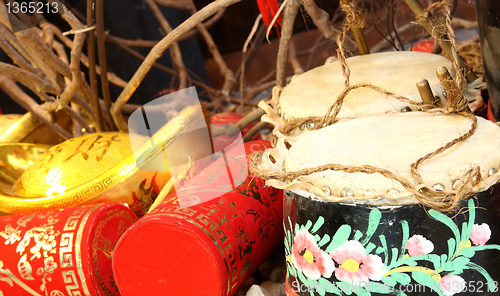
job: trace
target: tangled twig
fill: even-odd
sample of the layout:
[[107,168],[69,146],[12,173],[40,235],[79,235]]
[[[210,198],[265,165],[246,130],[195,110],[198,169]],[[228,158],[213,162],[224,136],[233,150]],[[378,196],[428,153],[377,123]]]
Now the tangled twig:
[[[187,81],[188,77],[187,73],[186,68],[182,59],[182,54],[178,43],[174,41],[169,49],[170,55],[173,63],[178,72],[179,82],[179,89],[183,89],[187,87]],[[148,5],[159,22],[166,34],[170,34],[173,29],[160,10],[154,0],[145,0]]]
[[124,105],[130,98],[158,58],[162,55],[165,50],[178,40],[179,36],[188,31],[192,30],[196,25],[222,9],[242,0],[216,0],[206,6],[177,27],[165,37],[156,45],[153,48],[120,95],[117,99],[115,103],[111,108],[111,113],[116,125],[120,131],[128,131],[128,128],[122,116],[121,111]]
[[289,0],[284,12],[283,18],[283,22],[281,34],[281,39],[279,45],[277,60],[276,73],[276,86],[279,88],[283,88],[286,84],[286,67],[288,60],[288,56],[292,33],[293,31],[293,25],[300,6],[299,0]]

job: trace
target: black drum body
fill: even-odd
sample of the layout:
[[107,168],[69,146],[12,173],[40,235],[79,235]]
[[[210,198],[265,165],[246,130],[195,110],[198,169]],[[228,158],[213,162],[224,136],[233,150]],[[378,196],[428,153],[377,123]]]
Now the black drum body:
[[290,192],[286,192],[284,206],[285,247],[287,262],[287,295],[328,295],[500,295],[498,285],[500,281],[500,183],[462,202],[460,213],[452,215],[447,215],[419,205],[409,205],[394,207],[378,207],[363,205],[342,204],[304,197]]

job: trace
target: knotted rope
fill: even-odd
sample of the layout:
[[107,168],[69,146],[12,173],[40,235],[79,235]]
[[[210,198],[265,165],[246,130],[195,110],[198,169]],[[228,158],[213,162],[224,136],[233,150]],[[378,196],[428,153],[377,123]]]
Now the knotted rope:
[[415,185],[410,181],[388,170],[370,165],[354,166],[348,166],[330,163],[319,167],[303,169],[295,172],[285,172],[278,174],[267,173],[261,170],[259,164],[262,158],[263,152],[258,152],[252,155],[249,164],[251,172],[266,180],[274,179],[287,183],[300,177],[329,170],[350,173],[380,174],[399,183],[419,200],[421,204],[442,212],[453,212],[457,209],[461,201],[473,194],[472,188],[481,181],[480,167],[476,166],[470,168],[460,177],[456,189],[446,192],[434,189],[423,183],[418,168],[422,163],[442,153],[452,147],[466,140],[473,135],[477,127],[477,118],[468,111],[467,102],[464,95],[466,91],[466,81],[464,73],[460,69],[458,62],[458,53],[455,38],[451,24],[451,5],[445,0],[428,7],[417,19],[421,21],[428,16],[431,10],[438,9],[445,15],[447,34],[452,50],[452,62],[456,77],[442,83],[447,95],[448,102],[446,108],[438,108],[434,106],[423,104],[398,95],[374,85],[363,83],[350,86],[350,71],[346,61],[345,51],[343,45],[345,41],[346,32],[354,25],[362,27],[364,23],[361,13],[352,1],[349,5],[341,5],[341,8],[346,14],[342,32],[337,37],[338,50],[337,55],[342,67],[343,74],[345,78],[345,88],[329,108],[324,117],[316,117],[300,118],[286,124],[283,131],[287,135],[293,130],[306,124],[311,129],[319,129],[334,124],[346,97],[351,91],[360,88],[369,88],[388,96],[415,106],[420,110],[424,112],[448,114],[457,114],[471,119],[472,123],[470,129],[465,133],[419,159],[410,165],[410,172],[417,184]]

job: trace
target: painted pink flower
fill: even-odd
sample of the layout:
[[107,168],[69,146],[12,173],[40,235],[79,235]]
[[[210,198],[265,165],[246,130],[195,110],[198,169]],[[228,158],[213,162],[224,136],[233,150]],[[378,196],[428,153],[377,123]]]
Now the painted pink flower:
[[442,277],[439,283],[444,292],[444,296],[452,296],[458,293],[462,292],[462,291],[465,286],[465,281],[462,277],[455,275],[448,275],[443,277]]
[[352,240],[348,241],[338,248],[328,254],[335,260],[338,265],[335,269],[335,275],[338,280],[342,281],[346,281],[359,286],[367,283],[369,279],[376,281],[380,281],[382,277],[386,272],[381,258],[377,255],[365,254],[365,248],[357,241]]
[[407,242],[405,246],[405,247],[408,251],[409,256],[418,256],[427,254],[431,253],[434,249],[434,246],[432,242],[421,235],[413,235]]
[[474,224],[472,228],[470,238],[473,244],[477,246],[483,246],[491,237],[491,230],[488,224],[484,223],[480,225]]
[[300,230],[295,233],[294,242],[292,246],[292,260],[296,269],[302,272],[307,277],[311,279],[318,279],[322,276],[326,278],[330,278],[335,267],[333,260],[323,251],[319,248],[313,236],[306,230]]

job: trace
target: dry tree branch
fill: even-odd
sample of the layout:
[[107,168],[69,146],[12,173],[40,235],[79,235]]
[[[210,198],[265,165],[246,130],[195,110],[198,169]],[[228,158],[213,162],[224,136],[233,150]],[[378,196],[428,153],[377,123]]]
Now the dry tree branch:
[[106,34],[106,38],[108,42],[109,41],[113,40],[114,43],[118,43],[118,42],[126,46],[131,47],[154,47],[159,41],[160,40],[153,41],[155,40],[150,40],[136,39],[134,40],[126,39],[112,35],[113,34]]
[[310,15],[314,23],[326,38],[334,41],[337,34],[337,30],[333,26],[330,21],[328,13],[321,9],[317,6],[314,0],[303,0],[303,5],[308,14]]
[[[104,130],[104,124],[102,120],[101,110],[99,102],[99,94],[97,78],[96,67],[96,48],[95,35],[93,31],[89,31],[87,34],[87,46],[89,77],[90,91],[91,101],[94,108],[96,112],[96,122],[99,130]],[[87,0],[87,27],[93,27],[95,24],[94,18],[95,14],[94,9],[95,4],[95,0]]]
[[273,78],[273,75],[274,77],[276,73],[276,69],[274,68],[267,74],[258,80],[254,85],[254,87],[256,87],[264,83]]
[[250,66],[257,54],[257,52],[260,47],[265,39],[266,33],[266,28],[264,23],[261,23],[259,26],[257,31],[252,38],[254,40],[253,42],[249,41],[246,51],[244,55],[244,60],[236,72],[235,77],[236,81],[238,81],[241,75],[244,75],[244,68]]
[[[291,39],[293,32],[293,25],[301,3],[297,0],[289,0],[284,12],[283,17],[283,23],[281,35],[282,36],[279,45],[277,60],[276,75],[276,84],[278,88],[283,88],[286,84],[286,67],[288,60],[288,55]],[[273,102],[276,104],[279,102]]]
[[[228,68],[214,41],[212,37],[205,26],[203,21],[196,26],[197,31],[202,37],[205,41],[209,50],[211,53],[215,62],[218,66],[220,70],[221,74],[224,78],[224,83],[221,92],[226,96],[228,96],[234,82],[234,75],[232,71]],[[188,7],[181,8],[190,11],[191,15],[196,14],[197,10],[195,5],[192,0],[188,0],[182,2],[178,1],[174,1],[177,3],[181,3],[184,5],[189,5],[189,9],[185,9]],[[155,1],[161,5],[181,9],[174,5],[172,5],[172,1],[158,0],[160,1]],[[185,40],[187,34],[178,40]],[[179,75],[181,72],[179,70]]]
[[75,112],[76,111],[71,108],[72,107],[66,106],[61,110],[70,116],[73,119],[78,122],[78,124],[85,128],[87,132],[95,132],[95,130],[89,126],[87,122],[83,119],[79,113]]
[[[62,32],[59,28],[54,25],[50,23],[45,23],[41,25],[44,29],[46,28],[52,31],[56,36],[65,46],[69,48],[73,48],[73,41],[66,36],[64,36]],[[107,72],[108,79],[112,83],[123,88],[126,86],[127,82],[122,79],[115,74],[111,72]],[[81,61],[87,68],[90,66],[88,57],[82,53],[81,56]],[[96,73],[101,76],[101,71],[100,67],[96,65]]]
[[398,31],[395,25],[394,14],[396,5],[398,4],[391,1],[392,2],[389,2],[386,8],[387,11],[386,16],[386,25],[389,31],[394,33],[393,35],[392,33],[388,36],[391,38],[392,42],[395,46],[395,49],[399,51],[400,49],[397,47],[400,46],[402,51],[403,49],[403,44],[400,40],[399,36]]
[[[86,82],[84,75],[81,71],[80,66],[81,54],[85,41],[86,33],[76,33],[73,42],[73,46],[70,55],[70,63],[69,67],[71,72],[71,82],[64,90],[55,104],[46,105],[46,110],[53,111],[61,109],[68,105],[72,99],[74,99],[78,91],[79,91],[85,102],[90,102],[90,88]],[[62,16],[71,27],[73,31],[78,31],[84,28],[82,23],[76,18],[72,12],[63,7],[65,12]],[[90,123],[95,123],[95,119],[96,113],[94,105],[92,108],[93,109],[92,113],[87,114],[92,122]],[[54,4],[55,0],[48,0]],[[100,131],[99,126],[96,125],[97,130]]]
[[0,87],[5,93],[26,110],[31,112],[42,120],[50,122],[54,122],[54,118],[48,111],[43,108],[34,100],[21,89],[15,82],[12,78],[3,74],[0,74]]
[[253,122],[259,120],[265,112],[261,108],[256,108],[241,119],[237,123],[233,124],[227,124],[220,126],[214,128],[212,135],[214,137],[221,135],[225,135],[231,137],[237,134],[246,127]]
[[[321,35],[319,35],[316,39],[314,43],[310,48],[306,50],[305,54],[308,54],[308,57],[305,69],[310,69],[312,65],[314,65],[318,63],[318,57],[322,56],[321,55],[316,53],[327,44],[332,44],[331,40],[323,38],[325,37]],[[300,55],[304,53],[299,53],[296,55]]]
[[10,76],[14,80],[19,82],[30,89],[36,94],[47,93],[55,94],[57,93],[53,85],[48,81],[44,79],[39,77],[32,73],[26,70],[16,67],[13,65],[1,62],[0,63],[0,73]]
[[[200,23],[207,29],[209,28],[219,20],[224,15],[226,8],[223,8],[223,9],[219,11],[209,19],[207,21]],[[178,41],[181,41],[189,38],[197,34],[199,32],[195,30],[192,30],[181,36]]]
[[[373,21],[372,26],[367,29],[367,34],[374,30],[381,36],[383,37],[386,43],[390,45],[396,50],[398,50],[397,46],[394,42],[394,37],[392,34],[388,35],[385,35],[377,26],[384,22],[382,19],[383,18],[377,18],[377,19]],[[388,31],[391,31],[389,30],[391,29],[387,28]],[[385,11],[385,6],[384,9]],[[386,15],[387,17],[387,12]]]
[[[71,58],[69,62],[63,45],[54,39],[54,32],[46,27],[39,28],[35,27],[20,31],[14,35],[2,22],[0,26],[0,44],[6,51],[22,68],[0,62],[0,68],[2,72],[0,79],[1,87],[6,94],[39,119],[47,124],[57,133],[65,139],[72,138],[71,134],[55,123],[51,112],[61,109],[65,110],[77,124],[83,126],[92,131],[88,123],[76,112],[67,106],[73,100],[88,113],[91,122],[96,113],[86,103],[89,91],[83,74],[80,70],[80,57],[85,38],[78,33],[72,43]],[[84,26],[63,6],[64,11],[63,18],[71,25],[72,29],[80,29]],[[41,100],[47,102],[40,105],[20,88],[14,81],[18,81],[26,86],[39,96]],[[61,96],[57,99],[47,95],[49,93]],[[30,22],[29,18],[25,18],[24,22]],[[22,25],[20,19],[17,25]],[[26,60],[34,64],[29,64]]]
[[224,78],[224,83],[221,91],[223,95],[227,96],[229,93],[235,81],[234,74],[232,70],[228,68],[214,41],[212,37],[209,33],[207,29],[201,24],[196,27],[204,39],[212,55],[214,60],[218,66],[221,74]]
[[477,21],[470,21],[465,19],[454,17],[451,23],[453,27],[461,27],[467,29],[473,29],[478,27],[478,25]]
[[[247,96],[251,98],[254,97],[261,92],[272,87],[277,85],[277,81],[275,80],[271,81],[269,81],[261,83],[262,84],[257,84],[247,91]],[[285,84],[290,82],[292,78],[292,76],[288,76],[290,77],[286,77]]]
[[[107,37],[108,41],[109,41],[117,45],[136,58],[141,60],[145,60],[146,56],[143,55],[123,43],[122,43],[117,39],[115,39],[116,37],[109,35]],[[171,75],[175,76],[179,73],[175,70],[167,67],[158,63],[154,63],[153,67],[157,68],[158,69]]]
[[291,40],[290,44],[289,53],[289,61],[292,66],[293,70],[294,70],[294,74],[301,74],[305,71],[304,70],[300,64],[300,63],[297,58],[297,55],[295,46],[293,42]]
[[[55,39],[54,32],[53,32],[49,30],[43,30],[44,36],[44,38],[48,44],[52,46],[52,48],[56,53],[59,58],[65,63],[69,65],[69,60],[68,55],[67,55],[65,46],[60,42],[56,40]],[[48,42],[48,38],[50,38],[51,42]]]
[[[103,112],[110,115],[111,100],[109,87],[109,83],[107,73],[107,63],[105,45],[104,20],[104,15],[103,0],[95,0],[96,29],[99,63],[101,71],[101,88],[104,101],[105,104]],[[101,120],[101,114],[98,101],[96,104],[96,109],[99,115],[99,120]],[[109,122],[111,129],[115,130],[113,122]]]
[[[81,123],[75,118],[70,116],[74,114],[78,115],[81,114],[80,107],[76,104],[72,102],[71,104],[70,102],[70,106],[65,106],[62,110],[62,112],[66,112],[70,117],[72,122],[72,125],[73,137],[78,137],[83,135],[84,131],[86,131],[85,127],[83,127]],[[73,111],[74,112],[65,111],[65,109],[69,109]]]
[[[42,34],[42,37],[45,41],[49,47],[51,47],[55,50],[53,46],[54,44],[54,42],[58,42],[55,37],[55,33],[47,27],[42,25],[41,24],[40,27],[42,31],[41,36]],[[69,65],[69,60],[65,59],[67,60],[62,59],[63,61],[64,62]]]
[[[240,68],[238,69],[239,81],[240,106],[242,108],[244,107],[243,104],[245,100],[245,93],[244,89],[245,85],[245,81],[244,76],[245,76],[247,59],[247,54],[248,46],[255,35],[259,27],[260,21],[262,20],[262,16],[260,13],[255,20],[251,30],[244,44],[242,51],[242,56]],[[260,26],[261,30],[258,33],[264,34],[264,27]],[[253,46],[252,49],[256,49]],[[254,51],[250,53],[256,53]],[[256,37],[259,38],[259,36]]]
[[247,132],[243,138],[243,141],[246,142],[250,141],[260,130],[264,129],[269,126],[269,123],[261,121],[260,121]]
[[41,72],[39,71],[38,71],[22,57],[22,55],[17,52],[14,47],[11,46],[4,37],[0,33],[0,47],[7,55],[12,60],[14,64],[18,65],[21,68],[27,71],[34,73]]
[[29,53],[35,58],[36,64],[48,78],[54,86],[59,95],[64,89],[64,83],[63,79],[59,74],[69,78],[71,77],[71,72],[67,64],[61,61],[52,50],[39,35],[36,28],[30,28],[19,32],[15,35],[21,43],[26,47]]
[[[45,102],[51,101],[46,93],[57,94],[57,93],[54,87],[42,73],[43,79],[30,72],[13,66],[9,64],[5,64],[0,66],[0,68],[3,73],[8,75],[16,81],[17,81],[29,88],[41,98]],[[65,49],[63,45],[52,38],[54,32],[44,27],[43,34],[50,46],[50,40],[52,40],[52,46],[56,51],[63,62],[69,64]],[[86,112],[91,113],[92,111],[85,101],[77,94],[74,99],[77,104],[86,110]]]
[[156,0],[154,1],[161,5],[167,7],[175,8],[180,10],[184,10],[191,11],[192,9],[192,4],[190,1],[182,0]]
[[180,36],[192,29],[198,24],[222,9],[242,0],[216,0],[206,6],[177,27],[165,37],[153,48],[127,85],[120,95],[111,109],[111,113],[116,124],[120,131],[128,131],[128,128],[122,116],[121,111],[124,105],[132,95],[158,58],[161,57],[165,50],[178,40]]
[[78,90],[83,82],[79,64],[80,62],[80,56],[85,40],[85,33],[79,33],[75,34],[74,45],[70,55],[70,67],[72,75],[71,82],[60,96],[58,103],[59,104],[58,108],[61,108],[67,105],[75,95]]
[[[0,23],[0,33],[28,62],[32,65],[36,65],[36,63],[32,56],[29,53],[10,30],[4,25]],[[41,75],[41,72],[39,69],[37,74]]]
[[[418,27],[418,24],[412,23],[410,22],[398,28],[397,33],[394,31],[389,34],[395,38],[396,34],[401,34],[411,29]],[[377,44],[373,46],[370,50],[372,52],[378,52],[383,49],[390,45],[392,44],[390,43],[388,38],[385,38],[382,40]]]
[[[114,40],[114,42],[118,42],[129,47],[154,47],[160,40],[148,40],[138,39],[132,40],[123,38],[110,34],[106,34],[106,39],[111,40],[107,37],[112,37]],[[218,12],[212,17],[203,23],[204,27],[208,29],[220,19],[223,15],[225,11],[225,8]],[[199,31],[194,30],[188,32],[180,37],[177,41],[181,41],[189,38],[197,34]],[[162,6],[161,0],[156,2]]]
[[[117,45],[136,58],[145,61],[146,57],[138,52],[115,39],[116,37],[109,35],[107,37],[108,41],[115,43]],[[171,75],[175,76],[179,73],[178,72],[172,69],[160,64],[155,62],[152,66],[162,71]],[[212,88],[200,81],[194,80],[189,81],[194,85],[206,89],[212,90]],[[121,86],[123,87],[127,86],[125,82],[125,86]]]
[[73,99],[72,98],[72,103],[73,103],[77,104],[80,108],[85,109],[82,111],[88,114],[93,114],[94,111],[93,110],[90,106],[83,98],[79,93],[76,93]]
[[[183,89],[187,87],[187,81],[188,75],[183,61],[182,56],[178,42],[174,42],[169,49],[169,50],[173,65],[174,65],[178,72],[179,82],[179,89]],[[166,34],[170,34],[172,32],[172,28],[169,23],[163,15],[154,0],[145,0],[148,5],[159,22]]]
[[[211,53],[214,60],[218,66],[221,74],[224,78],[224,83],[221,91],[223,95],[228,96],[231,89],[235,81],[234,74],[227,66],[223,58],[212,37],[205,26],[201,21],[196,27],[198,31],[206,42],[208,48]],[[196,14],[197,10],[193,1],[194,0],[188,0],[191,6],[191,10],[190,11],[192,15]]]
[[[74,68],[72,71],[72,77],[74,72],[77,67],[80,72],[80,62],[82,51],[83,44],[78,44],[77,42],[78,38],[77,37],[83,34],[76,34],[73,42],[73,46],[71,52],[71,56],[70,69],[72,64]],[[83,25],[75,16],[70,10],[63,6],[63,10],[66,12],[62,16],[65,21],[71,26],[72,30],[78,32],[84,29]],[[79,91],[83,97],[87,102],[90,102],[90,86],[86,83],[85,79],[81,79],[82,82],[79,87]],[[73,59],[73,55],[79,58],[79,60]],[[85,35],[79,37],[85,40]],[[54,0],[47,0],[53,3],[56,1]],[[83,73],[80,74],[84,77]]]
[[1,23],[6,26],[10,31],[11,27],[10,22],[8,16],[5,5],[4,0],[0,0],[0,23]]

